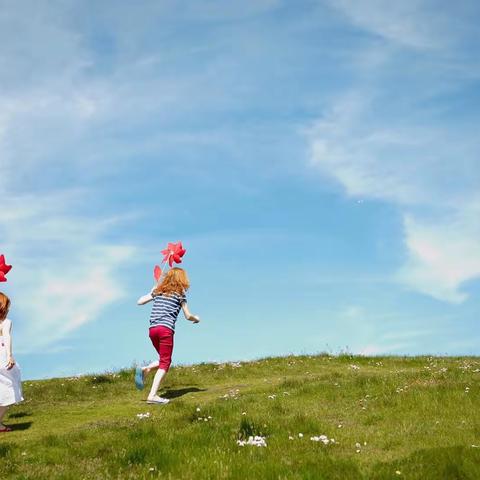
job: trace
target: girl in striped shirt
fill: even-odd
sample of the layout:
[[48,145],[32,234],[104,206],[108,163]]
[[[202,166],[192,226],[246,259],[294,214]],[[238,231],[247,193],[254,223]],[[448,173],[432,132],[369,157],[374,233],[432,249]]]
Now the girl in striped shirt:
[[136,367],[135,382],[138,389],[143,389],[145,376],[154,369],[158,368],[154,378],[150,392],[147,399],[147,403],[156,404],[165,404],[170,401],[157,395],[160,384],[168,371],[171,363],[175,325],[180,310],[182,310],[186,319],[196,324],[200,321],[199,317],[191,314],[187,306],[186,293],[189,287],[189,281],[185,270],[177,267],[170,269],[162,281],[148,294],[141,297],[138,301],[138,306],[153,301],[150,322],[149,336],[159,355],[159,360],[144,367]]

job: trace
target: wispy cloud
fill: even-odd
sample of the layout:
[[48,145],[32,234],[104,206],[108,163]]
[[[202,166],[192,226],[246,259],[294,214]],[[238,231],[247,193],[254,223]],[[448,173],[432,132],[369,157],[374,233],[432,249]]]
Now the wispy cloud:
[[[444,47],[452,41],[450,26],[452,22],[451,11],[447,12],[440,8],[436,8],[429,0],[411,0],[393,3],[386,0],[328,0],[332,7],[338,10],[360,29],[405,47],[417,49],[435,49]],[[448,28],[450,35],[444,35]]]
[[467,281],[480,277],[480,245],[478,241],[480,237],[480,209],[477,205],[470,207],[466,206],[451,218],[443,218],[435,222],[419,221],[408,215],[405,218],[406,243],[409,251],[409,257],[406,264],[398,271],[398,279],[405,284],[441,300],[445,300],[455,303],[462,303],[468,296],[461,288]]
[[353,351],[352,353],[368,356],[384,354],[392,354],[404,352],[411,348],[411,344],[407,343],[387,343],[385,344],[369,344]]
[[[317,118],[309,137],[314,168],[352,197],[364,197],[397,205],[400,223],[404,218],[405,263],[391,278],[414,289],[454,303],[464,299],[468,281],[476,276],[477,264],[465,265],[449,279],[438,278],[456,266],[464,248],[475,259],[476,218],[467,216],[480,175],[475,163],[479,144],[473,133],[477,122],[451,111],[449,100],[480,75],[472,59],[478,49],[456,55],[455,46],[468,40],[461,6],[456,6],[453,16],[418,0],[395,5],[385,2],[320,1],[291,4],[277,0],[249,0],[233,4],[219,0],[112,2],[38,2],[26,0],[4,4],[0,18],[0,169],[0,239],[15,267],[7,287],[14,294],[16,311],[25,327],[19,339],[28,350],[60,349],[78,327],[90,324],[121,300],[129,285],[123,269],[131,259],[147,262],[143,252],[162,235],[181,229],[194,252],[221,265],[223,275],[230,278],[232,244],[242,253],[248,241],[274,241],[279,229],[284,245],[307,233],[313,244],[324,233],[291,220],[300,216],[281,211],[277,195],[293,196],[296,210],[310,219],[314,204],[303,189],[303,168],[292,162],[305,148],[297,127]],[[345,296],[345,284],[375,281],[379,289],[394,290],[383,269],[352,274],[352,262],[344,257],[343,270],[319,277],[315,268],[303,273],[306,289],[325,282]],[[282,281],[289,282],[289,269],[280,277],[264,276],[265,289],[273,299]],[[361,323],[366,310],[353,305],[343,312],[347,324]],[[168,203],[181,183],[183,187],[178,216]],[[377,327],[372,324],[358,346],[372,344]],[[135,228],[124,228],[139,209],[145,217],[135,218]],[[303,266],[294,261],[293,276]],[[454,18],[458,28],[451,28],[448,18]],[[210,248],[215,236],[217,249]],[[446,238],[453,246],[444,248]]]
[[[321,120],[317,121],[311,130],[311,161],[319,169],[339,182],[350,196],[363,196],[390,201],[403,205],[419,205],[453,207],[463,204],[474,192],[475,185],[474,180],[478,177],[476,152],[480,144],[468,129],[463,132],[456,131],[434,119],[429,125],[419,124],[418,114],[413,107],[411,111],[395,113],[398,108],[395,100],[380,87],[378,93],[366,88],[360,88],[339,97]],[[389,114],[383,111],[382,103],[389,100],[393,103],[387,109],[392,109]]]
[[[480,182],[478,163],[479,143],[471,118],[455,114],[455,123],[446,112],[455,107],[449,103],[447,93],[461,94],[462,85],[467,88],[471,79],[467,71],[470,60],[452,74],[457,61],[451,59],[451,52],[439,38],[449,32],[457,41],[462,41],[461,22],[468,26],[470,21],[465,15],[449,22],[445,14],[436,10],[426,2],[410,1],[392,7],[391,3],[375,1],[352,2],[346,0],[334,3],[356,26],[379,35],[383,42],[377,47],[370,45],[358,53],[359,61],[351,61],[357,75],[355,85],[335,99],[322,118],[318,120],[310,131],[311,145],[311,162],[322,174],[338,183],[349,196],[368,198],[397,205],[404,219],[405,243],[409,258],[394,277],[408,287],[441,300],[456,303],[464,301],[468,296],[461,289],[467,281],[480,276],[480,251],[477,245],[480,223],[478,212],[478,186]],[[365,52],[379,51],[380,62],[364,62]],[[421,50],[410,55],[391,48],[396,45]],[[426,85],[422,76],[424,63],[431,83]],[[415,59],[415,73],[409,73],[408,66]],[[432,102],[434,98],[438,100],[433,109]]]
[[[248,77],[249,87],[238,81],[237,73],[244,68],[230,58],[231,51],[241,51],[245,44],[237,36],[249,38],[248,32],[226,37],[222,33],[226,23],[262,15],[278,6],[278,0],[249,1],[231,6],[217,0],[200,2],[144,2],[140,5],[95,5],[98,14],[92,19],[88,7],[71,1],[39,6],[34,2],[26,1],[4,6],[0,20],[0,39],[4,47],[0,53],[0,193],[1,203],[0,228],[1,248],[16,265],[8,287],[15,293],[17,311],[22,315],[22,351],[37,351],[59,342],[79,327],[97,319],[106,308],[121,299],[128,283],[118,274],[138,249],[122,228],[136,211],[136,206],[122,206],[120,216],[116,201],[117,189],[128,191],[128,172],[135,170],[137,159],[150,169],[159,170],[163,162],[175,176],[206,175],[206,163],[187,169],[169,159],[165,152],[177,148],[211,145],[235,147],[228,131],[203,127],[195,118],[215,116],[220,111],[242,105],[242,98],[254,82],[254,76]],[[172,33],[172,21],[183,21],[208,30],[207,35],[197,37],[194,29],[187,29],[180,38]],[[104,192],[108,178],[117,179],[122,184]],[[151,162],[142,159],[154,153],[156,157]],[[162,213],[162,206],[154,206],[155,214]]]
[[[105,308],[126,295],[126,291],[119,278],[121,274],[121,265],[127,263],[132,257],[135,251],[132,247],[110,246],[96,246],[73,256],[75,264],[65,269],[66,258],[60,268],[55,268],[51,271],[44,271],[30,282],[21,282],[24,286],[19,297],[27,298],[35,308],[28,307],[28,303],[23,303],[19,309],[23,313],[22,318],[35,318],[28,322],[28,328],[22,334],[23,351],[36,351],[57,342],[73,331],[87,323],[96,320]],[[19,271],[20,274],[28,275],[28,271]]]
[[11,280],[12,287],[15,297],[15,310],[20,313],[23,320],[18,326],[22,331],[20,346],[21,353],[39,351],[61,340],[67,335],[81,326],[96,319],[105,307],[122,298],[125,293],[125,284],[119,280],[122,267],[129,262],[136,250],[131,246],[111,243],[104,240],[103,236],[114,225],[123,220],[113,218],[95,219],[82,217],[74,213],[75,202],[81,201],[84,196],[66,192],[51,195],[9,198],[2,201],[2,215],[0,219],[0,230],[2,234],[2,251],[6,251],[15,267]]
[[[0,104],[0,181],[1,211],[0,220],[1,250],[7,252],[15,266],[9,287],[15,294],[15,312],[20,312],[21,322],[17,322],[16,329],[21,331],[19,346],[22,353],[39,352],[61,341],[79,327],[98,318],[104,308],[119,300],[124,293],[125,282],[118,281],[120,268],[132,255],[134,248],[126,243],[116,243],[105,239],[125,219],[100,212],[92,208],[90,199],[99,197],[94,185],[85,187],[101,167],[85,154],[84,141],[111,113],[111,97],[104,83],[95,78],[86,78],[85,73],[92,61],[80,38],[64,23],[69,7],[67,2],[56,11],[55,22],[50,21],[54,12],[47,5],[34,16],[28,14],[27,2],[4,10],[1,33],[9,47],[2,50],[0,57],[2,65]],[[25,35],[19,36],[12,31],[21,24]],[[27,50],[33,54],[27,56],[16,54]],[[36,49],[30,49],[33,41]]]

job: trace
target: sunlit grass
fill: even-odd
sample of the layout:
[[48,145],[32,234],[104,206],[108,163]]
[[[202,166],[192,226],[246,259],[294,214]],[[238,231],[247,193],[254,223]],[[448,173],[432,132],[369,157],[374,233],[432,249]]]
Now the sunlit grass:
[[[24,384],[26,402],[12,409],[6,421],[15,431],[0,436],[0,478],[43,479],[109,478],[234,479],[370,479],[397,478],[420,479],[480,479],[480,399],[479,394],[480,362],[479,358],[385,357],[319,356],[270,358],[237,364],[205,364],[171,369],[163,393],[173,400],[167,406],[151,406],[144,402],[145,392],[137,392],[133,385],[133,372],[128,370],[99,375],[28,382]],[[266,447],[239,446],[236,441],[257,435],[265,439]],[[324,434],[335,442],[326,444],[310,439]]]

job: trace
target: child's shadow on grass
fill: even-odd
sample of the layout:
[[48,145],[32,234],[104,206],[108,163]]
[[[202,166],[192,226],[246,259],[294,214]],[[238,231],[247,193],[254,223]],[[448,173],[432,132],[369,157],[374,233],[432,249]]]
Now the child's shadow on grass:
[[18,412],[16,413],[12,413],[7,417],[10,418],[22,418],[27,416],[31,416],[33,414],[26,412]]
[[188,387],[186,388],[179,389],[173,390],[171,389],[166,391],[162,396],[162,397],[170,399],[172,399],[180,397],[189,393],[199,392],[203,392],[207,390],[208,389],[202,389],[195,387]]
[[19,423],[15,424],[11,424],[10,427],[12,430],[13,431],[21,431],[26,430],[30,428],[33,422],[30,421],[28,422]]

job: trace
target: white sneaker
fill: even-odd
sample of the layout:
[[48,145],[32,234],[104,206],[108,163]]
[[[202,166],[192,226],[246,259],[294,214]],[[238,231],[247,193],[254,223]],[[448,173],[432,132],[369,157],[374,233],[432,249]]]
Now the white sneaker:
[[147,403],[150,404],[168,404],[170,400],[162,397],[160,397],[157,395],[153,396],[155,397],[147,398]]

